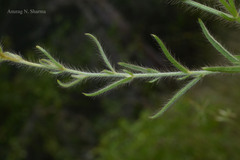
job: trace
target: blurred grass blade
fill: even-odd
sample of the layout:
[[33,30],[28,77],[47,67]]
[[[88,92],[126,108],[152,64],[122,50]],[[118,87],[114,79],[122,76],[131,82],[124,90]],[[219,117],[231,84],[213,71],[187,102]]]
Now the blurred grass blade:
[[100,53],[100,54],[102,57],[104,61],[107,66],[111,71],[115,72],[115,71],[112,66],[105,54],[103,49],[100,43],[97,39],[96,37],[91,34],[87,33],[85,33],[85,35],[90,37],[96,44]]
[[157,42],[163,51],[163,52],[169,61],[177,68],[181,71],[185,73],[189,73],[189,70],[182,65],[173,58],[170,53],[167,49],[164,44],[156,35],[152,34],[153,37]]
[[231,8],[231,7],[226,0],[219,0],[222,5],[229,11]]
[[235,4],[233,0],[229,0],[229,4],[226,0],[219,0],[222,5],[226,8],[229,13],[231,13],[235,18],[238,14]]
[[216,15],[222,17],[222,15],[225,15],[226,17],[233,18],[232,15],[228,14],[223,12],[207,6],[197,2],[190,0],[183,0],[183,2],[194,7],[198,8],[202,10]]
[[82,93],[86,96],[96,96],[104,93],[115,88],[120,85],[128,82],[133,78],[131,77],[127,77],[129,78],[125,78],[115,82],[97,91],[92,93]]
[[226,58],[231,62],[234,64],[239,64],[240,62],[236,57],[235,57],[227,50],[216,40],[214,38],[209,32],[204,24],[200,18],[199,21],[199,22],[203,32],[205,36],[215,49],[216,49]]
[[198,82],[199,82],[199,80],[203,77],[201,76],[198,77],[189,82],[186,86],[179,90],[163,108],[158,112],[154,115],[149,118],[153,118],[152,119],[159,117],[160,116],[170,107],[184,94]]
[[230,5],[232,9],[232,14],[234,17],[238,16],[238,12],[236,8],[236,6],[234,0],[228,0]]
[[46,50],[39,46],[36,46],[37,50],[38,49],[49,58],[49,60],[55,64],[58,68],[63,68],[63,66],[56,61]]
[[240,62],[240,55],[234,55],[234,57],[236,57]]
[[229,17],[223,14],[221,15],[225,20],[232,21],[236,21],[236,18],[234,17]]
[[79,78],[81,79],[77,79],[67,83],[64,83],[59,80],[57,80],[57,83],[62,87],[66,88],[71,87],[81,82],[84,78]]
[[204,70],[216,72],[232,73],[240,73],[240,66],[232,66],[224,67],[221,66],[217,67],[203,67],[202,69]]
[[159,71],[149,68],[142,67],[137,65],[129,64],[130,63],[119,62],[118,64],[123,67],[127,68],[128,69],[132,69],[130,70],[146,73],[146,72],[151,73],[159,73]]
[[232,8],[232,6],[225,0],[219,0],[222,5],[226,8],[226,10],[234,16],[235,16],[234,12],[235,13],[234,8]]

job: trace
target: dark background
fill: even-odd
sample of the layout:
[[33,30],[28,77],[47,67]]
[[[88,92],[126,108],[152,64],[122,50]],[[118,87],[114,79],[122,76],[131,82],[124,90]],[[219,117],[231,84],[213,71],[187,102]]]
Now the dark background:
[[[80,92],[89,92],[104,85],[103,81],[89,81],[72,88],[65,89],[57,86],[56,79],[67,80],[63,77],[54,77],[41,71],[2,63],[0,67],[0,159],[13,160],[53,160],[89,160],[96,159],[111,160],[134,159],[138,160],[173,159],[239,159],[239,152],[240,146],[238,117],[240,98],[239,76],[221,76],[206,78],[186,95],[170,110],[162,117],[156,120],[151,120],[147,117],[158,110],[176,90],[186,83],[169,79],[165,79],[153,84],[146,83],[142,81],[135,81],[130,84],[112,91],[105,95],[94,98],[85,97]],[[232,51],[236,53],[240,52],[239,41],[239,27],[223,21],[217,21],[215,17],[207,14],[203,14],[182,4],[174,4],[164,0],[22,0],[0,0],[0,37],[4,50],[9,50],[20,54],[30,60],[36,60],[43,55],[34,49],[36,45],[42,46],[62,62],[67,65],[85,70],[103,70],[104,66],[93,43],[83,33],[92,33],[100,40],[107,54],[116,68],[119,61],[129,62],[155,68],[164,71],[175,69],[166,59],[150,34],[157,34],[166,44],[176,58],[191,69],[200,69],[200,67],[208,65],[227,64],[206,40],[203,35],[197,22],[198,17],[202,18],[211,32]],[[45,10],[47,14],[7,14],[8,9],[14,10],[25,9]]]

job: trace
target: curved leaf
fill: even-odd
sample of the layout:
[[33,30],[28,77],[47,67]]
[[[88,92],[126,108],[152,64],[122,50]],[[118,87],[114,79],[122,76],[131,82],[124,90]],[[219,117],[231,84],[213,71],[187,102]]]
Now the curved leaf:
[[129,78],[122,79],[111,84],[95,92],[91,93],[83,93],[84,95],[89,96],[96,96],[104,93],[115,88],[120,85],[128,82],[133,78],[131,77],[127,77]]
[[89,33],[85,33],[85,35],[90,37],[96,44],[100,53],[100,54],[102,57],[104,61],[107,66],[111,71],[115,72],[115,71],[112,66],[105,54],[103,49],[100,43],[97,39],[96,37]]
[[67,83],[64,83],[59,80],[57,80],[57,83],[62,87],[66,88],[71,87],[81,82],[84,78],[80,78],[82,79],[77,79]]
[[149,118],[155,119],[153,118],[156,118],[160,116],[170,107],[184,94],[198,82],[203,77],[201,76],[198,77],[189,82],[186,86],[179,90],[163,108],[158,112]]
[[63,67],[60,63],[55,60],[46,50],[39,46],[36,46],[36,48],[40,50],[44,55],[48,57],[50,61],[56,65],[59,69],[62,69]]
[[172,57],[170,53],[167,49],[164,44],[161,40],[160,38],[153,34],[152,35],[153,37],[157,42],[163,51],[163,52],[169,61],[177,68],[181,71],[185,73],[189,73],[189,70],[182,65]]
[[226,58],[231,62],[235,64],[239,64],[240,62],[236,57],[235,57],[226,49],[215,39],[214,38],[209,32],[204,24],[201,19],[199,19],[199,23],[201,27],[204,34],[208,40],[216,50],[217,50]]

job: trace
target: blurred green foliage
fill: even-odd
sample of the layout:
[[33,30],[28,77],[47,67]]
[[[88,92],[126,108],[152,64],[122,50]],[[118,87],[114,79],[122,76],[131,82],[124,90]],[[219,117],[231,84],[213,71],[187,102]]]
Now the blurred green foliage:
[[[238,152],[240,148],[240,140],[239,136],[240,130],[238,114],[240,101],[238,97],[240,96],[239,92],[232,93],[231,90],[240,89],[238,85],[232,85],[232,83],[237,82],[237,79],[231,81],[224,79],[217,83],[225,82],[226,86],[219,87],[219,84],[207,83],[213,85],[214,89],[204,88],[198,88],[197,93],[189,94],[178,103],[171,111],[166,113],[161,117],[155,120],[149,120],[148,117],[151,112],[147,110],[143,110],[140,117],[137,121],[130,121],[123,118],[119,120],[116,127],[103,134],[99,145],[94,152],[99,155],[98,159],[103,160],[123,160],[121,159],[141,160],[150,159],[148,160],[162,159],[167,160],[178,159],[201,160],[203,159],[208,160],[216,159],[217,160],[225,160],[227,159],[238,160],[240,157]],[[228,98],[222,98],[220,103],[217,97],[226,97],[226,94]],[[205,97],[211,97],[211,100]]]

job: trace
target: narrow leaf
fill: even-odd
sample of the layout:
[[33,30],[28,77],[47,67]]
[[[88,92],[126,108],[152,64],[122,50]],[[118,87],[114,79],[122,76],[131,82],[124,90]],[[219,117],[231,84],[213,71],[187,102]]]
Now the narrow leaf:
[[221,16],[223,14],[226,16],[232,18],[230,17],[234,17],[231,15],[223,12],[210,7],[194,1],[190,0],[183,0],[183,2],[187,4],[200,9],[207,12],[214,14],[218,16]]
[[110,74],[114,74],[114,72],[107,70],[103,70],[100,72]]
[[219,66],[217,67],[203,67],[202,69],[204,70],[216,72],[233,73],[239,73],[240,71],[240,66],[231,66],[225,67]]
[[198,82],[202,77],[203,76],[200,76],[196,78],[191,81],[184,87],[176,93],[166,105],[158,112],[154,115],[149,118],[153,118],[152,119],[159,117],[160,116],[170,107],[183,95]]
[[95,92],[91,93],[82,93],[86,96],[96,96],[104,93],[115,88],[120,85],[128,82],[133,78],[131,77],[127,77],[129,78],[122,79],[111,84]]
[[63,71],[51,71],[48,73],[55,75],[57,75],[63,73]]
[[234,0],[229,0],[229,3],[232,9],[232,14],[234,17],[238,16],[238,12],[236,8],[236,6]]
[[229,17],[223,14],[221,14],[221,17],[225,19],[225,20],[232,21],[236,21],[236,18],[234,17]]
[[46,50],[39,46],[36,46],[36,48],[40,50],[44,55],[48,57],[50,61],[54,63],[58,68],[62,69],[64,67],[56,61]]
[[153,37],[157,42],[163,51],[163,52],[169,61],[177,68],[181,71],[185,73],[189,73],[189,70],[182,65],[172,57],[170,53],[167,49],[164,44],[161,40],[161,39],[156,36],[157,35],[152,34]]
[[240,62],[236,57],[235,57],[227,50],[216,40],[214,38],[209,32],[204,24],[200,18],[199,21],[201,27],[204,34],[208,40],[212,45],[215,49],[216,49],[226,58],[231,62],[235,64],[239,64]]
[[190,77],[190,75],[186,75],[186,76],[181,77],[176,80],[184,80]]
[[156,78],[154,79],[149,81],[149,83],[153,83],[159,80],[161,78]]
[[133,73],[125,69],[122,70],[126,73],[127,73],[132,77],[133,77]]
[[40,58],[39,63],[48,68],[55,69],[56,68],[55,64],[50,61],[50,60],[45,59],[41,59]]
[[148,68],[147,68],[136,65],[131,64],[122,62],[119,62],[118,64],[123,67],[127,68],[128,69],[132,69],[130,70],[146,73],[146,72],[149,73],[158,73],[160,72],[154,69]]
[[84,78],[80,78],[82,79],[76,79],[70,82],[66,83],[64,83],[59,80],[57,80],[57,83],[62,87],[66,88],[71,87],[81,82]]
[[107,66],[111,71],[115,72],[115,71],[112,66],[105,54],[103,49],[100,43],[95,36],[91,35],[93,34],[86,33],[85,35],[89,36],[96,44],[101,55],[104,61]]
[[146,68],[148,73],[158,73],[160,72],[156,70],[151,68]]
[[228,3],[226,0],[219,0],[221,4],[225,7],[228,12],[232,14],[232,8]]

